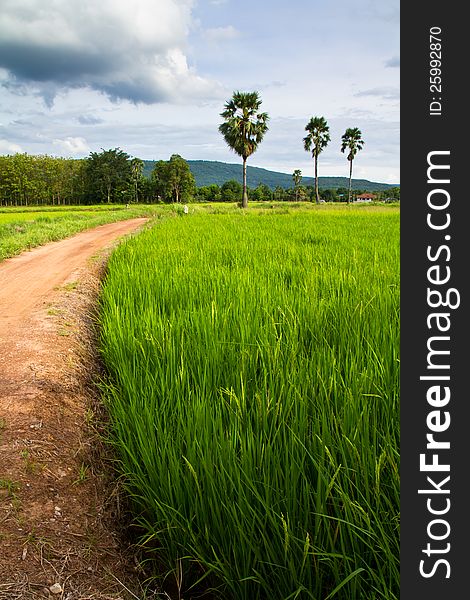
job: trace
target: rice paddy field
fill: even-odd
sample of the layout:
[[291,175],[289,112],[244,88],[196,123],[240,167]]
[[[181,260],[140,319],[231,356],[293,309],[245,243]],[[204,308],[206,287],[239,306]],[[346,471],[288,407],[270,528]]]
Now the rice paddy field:
[[131,506],[135,528],[146,557],[146,569],[187,600],[209,589],[210,597],[237,600],[331,600],[397,599],[399,595],[399,209],[392,207],[311,207],[304,209],[192,210],[189,214],[161,220],[155,226],[123,242],[112,255],[100,300],[101,350],[110,378],[102,387],[110,418],[110,434]]

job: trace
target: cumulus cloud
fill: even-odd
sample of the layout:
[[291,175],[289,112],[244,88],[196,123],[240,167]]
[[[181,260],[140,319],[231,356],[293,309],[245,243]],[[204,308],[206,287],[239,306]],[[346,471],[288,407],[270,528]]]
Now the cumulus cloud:
[[53,139],[53,145],[57,146],[63,151],[72,155],[78,155],[89,153],[90,149],[86,141],[83,137],[68,137],[64,139]]
[[67,88],[87,87],[102,92],[114,100],[124,99],[136,103],[173,102],[212,97],[216,91],[217,85],[198,75],[188,63],[186,53],[186,44],[191,22],[191,11],[194,0],[134,0],[130,2],[126,0],[82,0],[78,3],[65,0],[2,0],[2,10],[0,14],[0,67],[9,73],[9,90],[21,92],[25,86],[32,86],[41,93],[49,105],[58,91]]
[[17,144],[13,143],[8,140],[4,139],[0,139],[0,154],[11,154],[20,153],[23,151],[21,147]]

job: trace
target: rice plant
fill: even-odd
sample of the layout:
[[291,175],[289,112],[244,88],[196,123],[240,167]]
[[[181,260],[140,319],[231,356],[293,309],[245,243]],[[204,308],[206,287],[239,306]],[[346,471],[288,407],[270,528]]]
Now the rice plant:
[[101,350],[110,375],[104,390],[111,421],[111,433],[134,513],[134,521],[156,576],[177,580],[183,598],[193,598],[202,590],[211,590],[212,597],[239,600],[398,599],[399,590],[399,214],[397,209],[251,210],[246,213],[194,214],[167,220],[120,245],[111,258],[101,300]]

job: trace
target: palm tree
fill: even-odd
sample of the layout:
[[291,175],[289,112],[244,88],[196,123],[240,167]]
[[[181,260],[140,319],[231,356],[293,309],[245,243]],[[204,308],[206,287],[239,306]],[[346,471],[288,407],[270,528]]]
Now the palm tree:
[[361,131],[357,128],[347,128],[345,132],[342,137],[341,151],[344,152],[346,148],[350,151],[347,158],[350,163],[349,186],[348,203],[350,203],[351,199],[352,171],[354,157],[356,156],[357,152],[363,148],[364,142],[361,137],[362,135]]
[[319,203],[318,180],[318,157],[321,152],[327,145],[330,140],[329,127],[326,121],[323,117],[312,117],[304,129],[308,131],[308,135],[303,139],[304,143],[304,149],[307,151],[312,151],[312,155],[314,158],[315,182],[315,192],[316,202]]
[[224,118],[225,122],[220,125],[219,129],[229,147],[243,159],[243,184],[242,207],[246,209],[248,202],[246,179],[246,162],[248,157],[255,152],[263,137],[268,129],[267,122],[269,118],[267,113],[258,113],[261,103],[258,92],[247,92],[247,93],[236,91],[233,96],[225,105],[225,110],[219,115]]
[[138,204],[138,185],[140,178],[141,180],[144,164],[144,163],[141,159],[137,158],[133,158],[131,161],[131,167],[132,177],[134,185],[134,201]]
[[294,187],[295,199],[297,202],[298,198],[299,188],[302,178],[302,174],[300,169],[295,169],[292,175],[292,178],[294,183]]

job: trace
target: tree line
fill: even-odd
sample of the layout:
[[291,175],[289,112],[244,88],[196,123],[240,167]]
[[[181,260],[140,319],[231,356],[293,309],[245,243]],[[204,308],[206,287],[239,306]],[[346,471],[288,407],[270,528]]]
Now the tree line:
[[[247,196],[251,201],[286,202],[315,202],[316,198],[315,185],[303,185],[299,182],[288,189],[277,185],[273,190],[267,185],[261,183],[254,187],[247,186]],[[243,186],[238,180],[228,180],[222,185],[213,184],[196,188],[193,201],[200,202],[240,202],[243,192]],[[349,187],[339,187],[335,188],[320,188],[320,202],[347,202],[349,191]],[[383,191],[374,192],[374,200],[378,202],[394,202],[400,200],[400,188],[396,186]],[[366,189],[359,189],[352,192],[351,200],[365,192]]]
[[[221,185],[215,184],[196,187],[195,181],[188,164],[181,156],[175,154],[167,161],[159,160],[148,178],[143,173],[144,161],[131,157],[120,148],[92,152],[86,159],[59,158],[46,155],[36,155],[20,154],[0,156],[0,205],[6,206],[98,204],[105,203],[127,203],[222,202],[240,202],[244,193],[243,184],[233,178]],[[302,172],[297,168],[292,175],[292,188],[279,187],[273,189],[262,183],[245,189],[247,197],[254,201],[316,201],[316,190],[314,185],[302,185]],[[321,199],[327,202],[345,202],[350,192],[347,188],[321,189]],[[377,200],[393,199],[399,200],[399,187],[375,194]]]
[[138,202],[142,203],[191,201],[196,191],[195,181],[185,160],[178,155],[173,155],[169,161],[158,161],[149,179],[143,175],[143,161],[137,158],[133,158],[119,148],[93,152],[85,159],[58,158],[53,156],[20,154],[0,156],[0,205],[26,206],[31,205],[63,205]]

